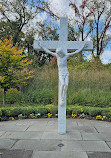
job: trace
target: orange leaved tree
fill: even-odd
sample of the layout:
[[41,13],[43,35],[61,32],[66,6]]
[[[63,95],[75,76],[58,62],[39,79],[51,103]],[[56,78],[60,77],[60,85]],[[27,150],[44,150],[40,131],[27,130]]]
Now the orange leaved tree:
[[33,71],[29,70],[28,67],[32,62],[31,60],[30,62],[25,54],[23,54],[24,50],[25,49],[17,46],[13,46],[12,38],[8,39],[0,40],[0,85],[4,90],[3,100],[3,104],[5,104],[5,100],[6,92],[9,88],[16,86],[24,85],[29,78],[33,77]]

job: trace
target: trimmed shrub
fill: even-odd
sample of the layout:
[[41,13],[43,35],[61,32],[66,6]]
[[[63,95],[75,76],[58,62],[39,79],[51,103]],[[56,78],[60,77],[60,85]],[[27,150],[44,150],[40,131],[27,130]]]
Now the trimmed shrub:
[[101,115],[102,111],[103,111],[102,108],[100,108],[90,107],[88,111],[89,115],[94,116]]
[[48,109],[44,107],[39,107],[38,109],[38,113],[42,114],[40,115],[42,116],[48,112]]
[[2,116],[2,110],[0,108],[0,116]]
[[[26,117],[26,118],[30,116],[29,115],[33,113],[34,115],[40,113],[40,117],[41,116],[47,117],[48,112],[49,113],[55,116],[58,112],[58,106],[46,105],[48,106],[23,106],[13,107],[15,106],[8,107],[4,107],[0,108],[0,117],[8,117],[6,118],[12,117],[16,117],[20,115],[20,114]],[[84,107],[76,105],[74,106],[69,106],[66,108],[67,116],[71,116],[73,114],[82,116],[80,115],[82,114],[94,116],[100,115],[108,117],[111,117],[111,110],[110,108],[106,108],[90,107]]]
[[73,106],[71,107],[73,115],[74,114],[78,114],[76,115],[83,113],[83,111],[82,106]]
[[53,107],[47,111],[51,112],[50,113],[54,115],[58,113],[58,106],[54,106],[56,107]]
[[72,108],[70,107],[66,107],[66,115],[71,115],[72,113]]

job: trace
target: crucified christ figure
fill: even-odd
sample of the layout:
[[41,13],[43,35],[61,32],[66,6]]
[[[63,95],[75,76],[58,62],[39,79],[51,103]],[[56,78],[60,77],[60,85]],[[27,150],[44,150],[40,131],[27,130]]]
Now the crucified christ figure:
[[69,78],[69,73],[67,67],[67,60],[69,56],[73,56],[74,54],[78,54],[80,52],[85,48],[87,47],[87,44],[86,43],[82,45],[80,49],[76,50],[75,52],[69,53],[65,53],[62,48],[58,48],[56,49],[56,53],[52,52],[46,48],[45,47],[41,47],[43,46],[39,43],[39,46],[47,53],[53,55],[51,56],[56,56],[57,60],[58,68],[59,75],[60,87],[61,91],[60,92],[61,97],[60,102],[60,106],[64,106],[65,96],[68,88]]

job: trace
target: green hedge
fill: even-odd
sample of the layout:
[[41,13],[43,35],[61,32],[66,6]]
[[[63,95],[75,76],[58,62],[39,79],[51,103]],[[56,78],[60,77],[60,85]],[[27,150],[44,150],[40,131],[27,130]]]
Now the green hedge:
[[0,108],[0,116],[2,116],[2,110]]
[[[12,117],[16,117],[20,114],[25,115],[23,116],[28,116],[32,113],[36,114],[40,113],[41,115],[42,116],[43,116],[48,113],[51,113],[54,117],[58,112],[58,107],[56,106],[52,106],[54,107],[49,108],[45,106],[19,106],[13,107],[15,106],[11,107],[13,106],[9,107],[1,107],[0,110],[0,116]],[[66,108],[66,112],[69,117],[72,113],[75,114],[79,115],[83,113],[87,115],[95,116],[100,115],[104,116],[111,117],[111,108],[103,108],[93,107],[81,106],[75,105],[77,106],[69,106]]]

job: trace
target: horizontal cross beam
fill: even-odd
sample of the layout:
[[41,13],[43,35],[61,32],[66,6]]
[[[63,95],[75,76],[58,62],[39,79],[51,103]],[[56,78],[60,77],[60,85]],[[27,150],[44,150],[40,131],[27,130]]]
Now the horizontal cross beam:
[[39,41],[35,40],[34,42],[34,46],[33,44],[35,50],[42,51],[42,50],[38,44],[39,42],[41,45],[41,46],[46,48],[52,51],[54,51],[58,48],[63,48],[69,51],[74,51],[80,49],[82,45],[83,46],[86,42],[87,43],[87,47],[82,50],[85,51],[89,51],[93,50],[93,42],[91,41],[86,41],[88,42],[84,41]]

